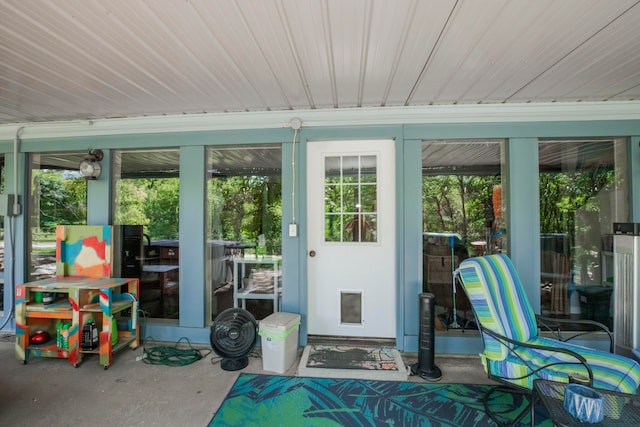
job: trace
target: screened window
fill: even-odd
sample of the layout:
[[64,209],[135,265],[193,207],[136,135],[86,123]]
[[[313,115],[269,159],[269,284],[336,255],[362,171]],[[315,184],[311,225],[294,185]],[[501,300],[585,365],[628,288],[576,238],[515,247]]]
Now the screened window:
[[461,287],[453,284],[453,272],[465,258],[489,254],[507,252],[507,217],[506,184],[503,173],[505,140],[427,140],[422,142],[422,229],[423,251],[423,291],[435,295],[437,329],[476,328],[470,303]]
[[613,247],[612,222],[626,222],[629,216],[626,163],[626,140],[621,138],[573,140],[540,140],[539,146],[540,215],[541,303],[542,314],[597,320],[613,327]]
[[120,275],[124,277],[140,277],[140,308],[147,318],[179,319],[179,297],[180,291],[179,270],[179,202],[180,196],[179,163],[179,150],[174,148],[113,151],[114,209],[114,225],[121,226],[120,233],[122,237],[117,249],[122,251],[121,258]]
[[33,153],[29,155],[29,172],[30,176],[28,192],[29,196],[27,226],[31,233],[26,233],[26,247],[29,255],[27,271],[29,281],[39,280],[55,276],[56,268],[55,230],[57,225],[86,225],[87,219],[87,180],[81,176],[78,170],[78,164],[86,154],[86,150],[79,152],[43,153]]
[[267,257],[273,262],[262,264],[258,262],[238,263],[238,275],[235,279],[236,285],[248,294],[242,301],[236,300],[238,307],[242,304],[259,320],[273,313],[273,301],[268,297],[281,282],[282,224],[282,155],[280,144],[210,146],[207,151],[207,249],[207,298],[208,310],[213,318],[226,309],[234,306],[233,290],[234,280],[234,259],[238,257],[250,258],[257,261]]

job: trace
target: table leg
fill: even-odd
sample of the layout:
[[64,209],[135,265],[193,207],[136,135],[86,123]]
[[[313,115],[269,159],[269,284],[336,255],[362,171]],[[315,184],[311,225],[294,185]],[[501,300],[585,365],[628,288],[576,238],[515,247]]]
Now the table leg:
[[[244,289],[244,280],[246,273],[246,265],[247,264],[243,263],[241,265],[241,278],[240,278],[243,288],[243,289],[246,293],[246,289]],[[246,298],[242,298],[242,308],[246,310]]]
[[532,401],[531,402],[530,414],[531,422],[531,427],[535,427],[535,413],[536,395],[536,391],[532,389],[531,397]]
[[239,285],[238,280],[238,263],[234,262],[233,269],[233,304],[234,308],[238,308],[237,300],[238,302],[237,296],[238,298],[238,289]]
[[273,281],[274,279],[273,298],[274,313],[278,312],[278,285],[277,266],[278,268],[277,262],[274,262]]

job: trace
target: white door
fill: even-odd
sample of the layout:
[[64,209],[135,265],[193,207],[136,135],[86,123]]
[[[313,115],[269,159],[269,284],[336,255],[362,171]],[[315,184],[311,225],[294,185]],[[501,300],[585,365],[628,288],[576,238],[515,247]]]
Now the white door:
[[308,228],[307,232],[308,298],[308,334],[315,335],[373,337],[387,338],[396,336],[395,163],[394,140],[356,140],[352,141],[312,141],[308,143],[307,158],[307,208]]

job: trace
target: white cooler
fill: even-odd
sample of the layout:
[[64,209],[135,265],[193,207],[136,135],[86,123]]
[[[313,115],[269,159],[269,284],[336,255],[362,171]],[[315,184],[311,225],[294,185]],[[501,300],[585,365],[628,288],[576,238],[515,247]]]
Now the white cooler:
[[275,312],[259,322],[259,334],[261,338],[263,365],[263,370],[283,373],[289,369],[296,359],[298,343],[298,333],[300,322],[300,315],[298,314],[283,312]]

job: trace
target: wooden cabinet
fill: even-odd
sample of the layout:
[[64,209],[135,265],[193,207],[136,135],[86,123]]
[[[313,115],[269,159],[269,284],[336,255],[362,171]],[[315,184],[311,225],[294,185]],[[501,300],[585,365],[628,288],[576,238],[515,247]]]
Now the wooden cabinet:
[[178,318],[179,312],[179,266],[175,265],[144,265],[142,269],[140,301],[141,307],[150,317]]
[[179,248],[175,247],[162,247],[161,250],[161,260],[166,262],[173,263],[178,263],[179,257]]
[[[100,364],[107,368],[111,365],[113,353],[127,347],[135,348],[139,346],[138,304],[139,282],[138,278],[86,278],[69,276],[53,278],[27,283],[17,286],[16,295],[16,357],[25,364],[30,357],[43,357],[66,358],[72,364],[77,367],[87,353],[99,355]],[[82,350],[81,341],[83,326],[93,320],[99,332],[99,345],[93,350]],[[67,349],[60,347],[57,338],[57,327],[60,322],[68,323]],[[30,338],[38,331],[46,332],[49,337],[48,341],[41,343],[32,343]],[[44,293],[51,298],[51,303],[36,302],[42,300],[37,296]]]

